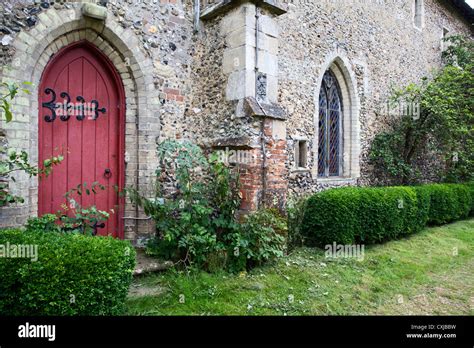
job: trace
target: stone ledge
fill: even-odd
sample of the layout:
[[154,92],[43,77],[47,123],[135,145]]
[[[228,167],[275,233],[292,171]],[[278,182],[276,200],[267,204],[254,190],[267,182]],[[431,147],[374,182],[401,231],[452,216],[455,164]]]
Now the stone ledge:
[[244,105],[243,106],[245,115],[247,116],[262,117],[275,119],[282,120],[287,120],[287,114],[285,110],[279,105],[275,103],[267,103],[259,102],[253,97],[246,97],[244,101]]
[[279,0],[223,0],[218,3],[210,6],[204,9],[201,13],[200,19],[204,20],[208,20],[213,18],[234,8],[241,4],[249,1],[261,7],[278,16],[287,13],[287,5]]
[[357,182],[357,178],[349,177],[316,177],[315,180],[316,180],[316,184],[341,186],[342,185],[355,185]]

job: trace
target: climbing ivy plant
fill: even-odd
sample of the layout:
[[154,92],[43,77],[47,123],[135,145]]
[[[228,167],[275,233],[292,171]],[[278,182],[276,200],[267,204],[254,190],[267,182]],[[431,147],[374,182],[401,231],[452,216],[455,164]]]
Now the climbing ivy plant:
[[445,39],[449,46],[443,53],[444,67],[434,74],[432,78],[424,77],[420,84],[411,84],[402,89],[394,90],[390,102],[417,105],[417,113],[406,113],[399,117],[391,119],[389,130],[378,134],[372,142],[370,153],[370,160],[378,172],[388,177],[391,183],[402,184],[416,183],[420,180],[421,166],[430,161],[440,161],[437,174],[440,180],[451,182],[474,180],[474,45],[471,40],[460,36],[453,36]]

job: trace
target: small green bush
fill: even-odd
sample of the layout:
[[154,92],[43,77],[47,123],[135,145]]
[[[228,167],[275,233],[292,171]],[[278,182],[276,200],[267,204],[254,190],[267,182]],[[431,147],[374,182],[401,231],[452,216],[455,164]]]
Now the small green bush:
[[25,231],[17,229],[0,230],[0,245],[37,245],[37,261],[30,258],[12,258],[0,257],[0,314],[9,315],[117,315],[122,313],[125,300],[132,277],[132,273],[135,263],[135,251],[129,242],[106,237],[90,237],[75,233],[68,234],[35,230]]
[[39,217],[33,217],[28,219],[25,227],[27,231],[33,231],[54,232],[61,232],[61,227],[57,224],[58,218],[55,214],[46,214]]
[[232,234],[231,250],[229,250],[229,260],[228,269],[232,271],[237,271],[254,267],[283,256],[286,249],[286,241],[288,232],[286,219],[280,215],[278,211],[273,209],[263,209],[246,216],[243,223],[240,228],[240,233]]
[[342,244],[364,243],[368,244],[381,242],[412,234],[422,230],[427,224],[441,224],[467,217],[473,208],[474,185],[452,184],[434,184],[429,185],[410,187],[382,187],[370,188],[351,187],[332,189],[318,193],[309,198],[302,223],[302,233],[310,245],[324,246],[334,242]]

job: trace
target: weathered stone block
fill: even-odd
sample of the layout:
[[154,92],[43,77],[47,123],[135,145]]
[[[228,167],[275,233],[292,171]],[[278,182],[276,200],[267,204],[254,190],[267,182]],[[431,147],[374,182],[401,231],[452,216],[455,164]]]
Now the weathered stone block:
[[279,37],[279,32],[280,30],[277,23],[275,19],[267,15],[263,15],[259,17],[258,26],[258,30],[272,37],[277,38]]
[[259,71],[267,74],[277,76],[278,74],[278,59],[276,55],[270,53],[265,51],[259,50],[258,59],[258,63],[257,61]]
[[101,20],[105,20],[107,16],[107,10],[105,7],[91,3],[84,3],[82,7],[82,11],[83,15],[89,17]]
[[255,46],[255,26],[243,26],[238,29],[231,32],[226,35],[226,42],[229,48],[233,48],[241,46],[245,44]]
[[246,97],[255,95],[255,75],[254,71],[250,70],[241,70],[231,73],[229,76],[226,88],[226,100],[238,100]]
[[256,12],[255,5],[250,3],[247,3],[227,13],[221,21],[220,26],[220,32],[222,35],[226,35],[231,32],[239,29],[243,27],[255,28],[255,16]]
[[250,70],[254,68],[255,56],[255,50],[249,46],[245,45],[235,48],[226,50],[224,53],[222,63],[222,68],[224,73],[228,74],[234,71],[237,71],[245,69]]
[[286,130],[286,122],[281,120],[273,120],[272,125],[272,134],[274,139],[277,140],[286,140],[287,133]]

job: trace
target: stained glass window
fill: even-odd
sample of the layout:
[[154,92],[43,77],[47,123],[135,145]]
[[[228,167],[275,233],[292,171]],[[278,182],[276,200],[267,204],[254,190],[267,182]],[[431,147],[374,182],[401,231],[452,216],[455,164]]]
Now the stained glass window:
[[342,143],[341,145],[342,138],[341,134],[342,124],[342,105],[339,86],[335,77],[329,69],[324,75],[319,95],[319,135],[318,158],[318,175],[321,177],[340,176],[342,164],[340,158]]

